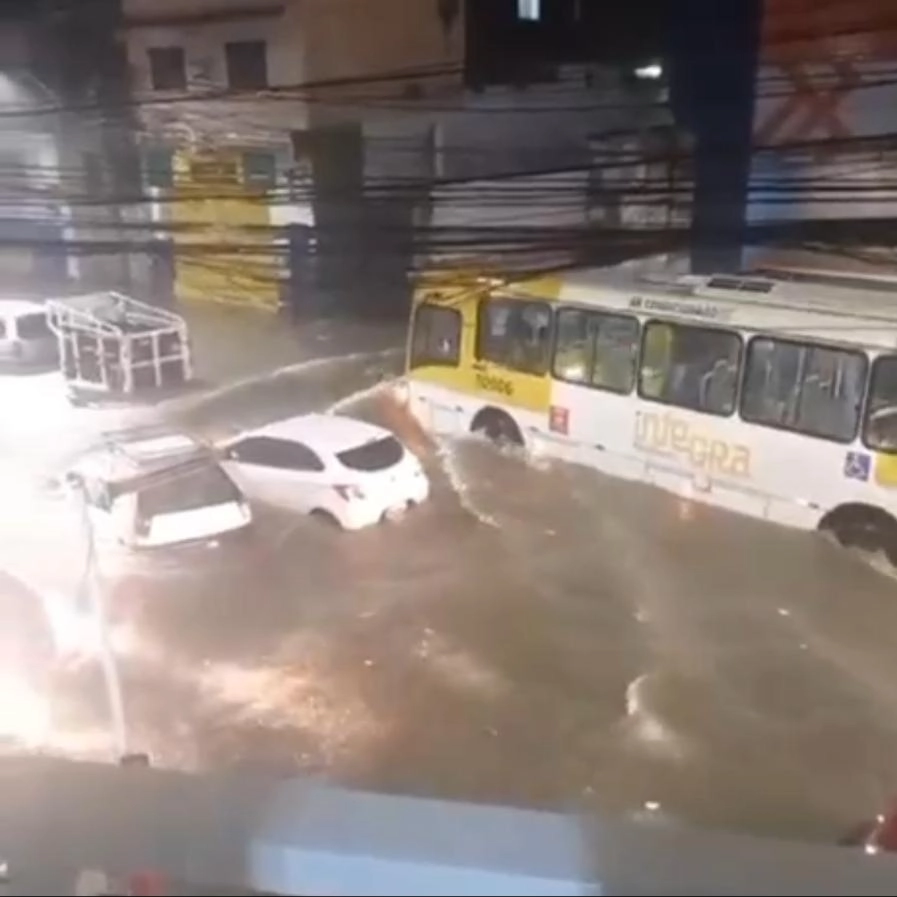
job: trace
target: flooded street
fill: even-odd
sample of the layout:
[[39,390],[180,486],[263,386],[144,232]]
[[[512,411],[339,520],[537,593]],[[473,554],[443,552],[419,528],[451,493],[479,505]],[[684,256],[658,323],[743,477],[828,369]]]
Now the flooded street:
[[[897,793],[897,583],[813,535],[784,530],[699,507],[686,509],[667,494],[561,465],[526,463],[477,443],[429,445],[424,456],[434,485],[431,501],[395,524],[348,534],[288,514],[260,509],[254,531],[236,548],[148,556],[106,570],[110,609],[119,630],[133,748],[150,751],[157,766],[232,767],[311,772],[378,790],[556,808],[593,807],[631,814],[654,802],[665,813],[706,824],[832,840]],[[303,410],[335,409],[392,424],[376,384],[400,371],[399,343],[382,336],[341,353],[325,350],[269,376],[241,372],[242,382],[171,400],[150,413],[212,439]],[[99,683],[87,674],[72,689],[80,698],[59,715],[59,744],[75,752],[96,749],[107,726]],[[37,561],[26,575],[40,578]]]

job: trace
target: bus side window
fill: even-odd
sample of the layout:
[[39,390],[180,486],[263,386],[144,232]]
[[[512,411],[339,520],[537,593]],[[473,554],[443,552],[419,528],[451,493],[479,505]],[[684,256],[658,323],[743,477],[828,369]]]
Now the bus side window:
[[638,348],[639,327],[637,319],[619,315],[585,311],[572,308],[564,308],[557,315],[557,336],[552,373],[559,379],[574,383],[586,384],[614,392],[627,393],[632,389],[635,377],[635,364]]
[[523,373],[542,375],[548,372],[551,341],[551,310],[547,303],[500,298],[481,301],[478,314],[477,357]]
[[867,357],[859,352],[762,337],[756,337],[750,343],[742,398],[741,415],[747,421],[786,429],[840,442],[849,442],[854,438],[859,422],[866,375]]
[[571,308],[564,308],[559,311],[557,317],[557,334],[553,364],[553,374],[558,379],[577,384],[587,384],[591,381],[594,345],[592,329],[590,325],[591,317],[587,311]]
[[642,397],[662,401],[671,364],[672,343],[674,338],[672,326],[653,321],[644,331],[641,367],[639,374],[639,391]]
[[644,330],[641,368],[639,372],[639,392],[642,397],[705,413],[727,416],[734,412],[741,355],[741,339],[737,333],[717,329],[653,321],[647,324]]
[[455,309],[427,304],[420,305],[414,313],[410,363],[411,368],[434,365],[455,367],[459,364],[462,323],[460,312]]
[[597,387],[624,394],[632,391],[635,381],[639,341],[639,324],[637,319],[625,316],[600,314],[596,316],[597,331],[595,335],[594,368],[592,375],[592,384]]

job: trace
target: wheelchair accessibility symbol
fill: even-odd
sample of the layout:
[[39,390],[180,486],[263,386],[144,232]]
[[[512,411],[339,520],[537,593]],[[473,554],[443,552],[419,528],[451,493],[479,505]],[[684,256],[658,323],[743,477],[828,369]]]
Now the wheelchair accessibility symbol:
[[850,451],[846,455],[843,474],[847,478],[862,481],[868,481],[871,469],[871,455],[862,452]]

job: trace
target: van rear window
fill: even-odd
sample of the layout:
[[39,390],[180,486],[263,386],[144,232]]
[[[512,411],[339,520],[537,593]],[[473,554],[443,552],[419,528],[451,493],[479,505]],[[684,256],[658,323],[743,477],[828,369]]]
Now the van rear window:
[[197,468],[194,464],[180,469],[176,467],[153,475],[152,482],[139,490],[137,503],[139,516],[146,518],[164,514],[191,510],[239,501],[243,498],[237,487],[219,466],[211,464]]
[[17,334],[19,339],[26,340],[41,339],[53,336],[49,327],[46,314],[42,313],[27,314],[17,318]]
[[404,446],[394,437],[390,436],[375,440],[339,453],[336,456],[340,463],[348,469],[371,472],[390,468],[400,462],[404,453]]

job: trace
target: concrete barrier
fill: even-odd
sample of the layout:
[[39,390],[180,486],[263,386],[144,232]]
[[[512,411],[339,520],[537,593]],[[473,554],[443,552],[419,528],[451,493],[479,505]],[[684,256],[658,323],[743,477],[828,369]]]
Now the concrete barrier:
[[72,893],[77,876],[85,869],[100,870],[112,880],[126,880],[136,872],[160,874],[166,881],[205,884],[171,893],[246,892],[334,895],[651,895],[889,895],[897,893],[897,856],[872,856],[846,848],[795,844],[646,823],[577,818],[548,813],[352,792],[307,781],[221,775],[194,776],[157,770],[28,758],[0,760],[0,862],[8,864],[9,893],[27,895]]

